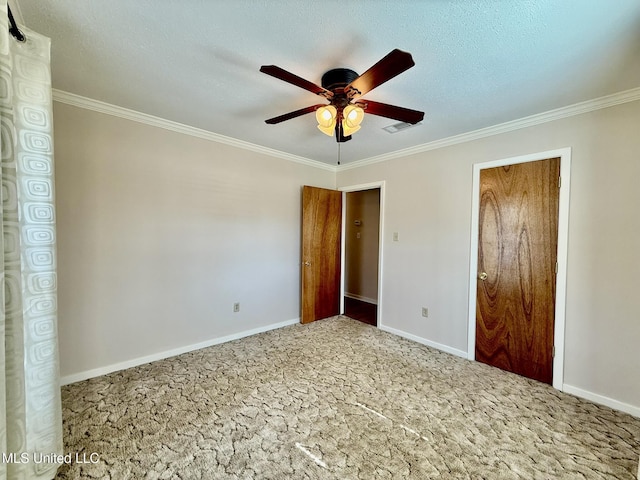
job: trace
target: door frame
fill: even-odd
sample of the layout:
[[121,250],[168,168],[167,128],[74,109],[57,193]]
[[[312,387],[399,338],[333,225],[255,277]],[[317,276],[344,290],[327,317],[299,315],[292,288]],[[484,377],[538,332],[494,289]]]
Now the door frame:
[[346,210],[347,206],[346,197],[346,193],[374,189],[379,188],[380,192],[379,219],[378,278],[377,301],[377,328],[381,328],[382,324],[382,317],[381,312],[383,285],[383,267],[384,217],[385,181],[378,181],[369,183],[341,187],[337,189],[342,192],[342,222],[341,245],[341,274],[340,297],[340,313],[344,314],[345,273],[346,249]]
[[553,360],[553,377],[552,386],[559,390],[563,391],[565,337],[566,291],[568,248],[571,148],[568,147],[554,150],[473,164],[470,267],[469,268],[469,297],[468,346],[467,359],[475,361],[477,281],[480,201],[479,195],[480,189],[480,172],[485,169],[560,157],[560,172],[561,182],[559,196],[558,229],[556,291],[555,306],[554,343],[555,354]]

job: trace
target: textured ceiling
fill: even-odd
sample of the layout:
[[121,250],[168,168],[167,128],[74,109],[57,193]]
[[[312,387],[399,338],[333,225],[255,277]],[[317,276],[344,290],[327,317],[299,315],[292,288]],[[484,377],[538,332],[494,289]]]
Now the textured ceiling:
[[265,119],[323,101],[320,97],[259,72],[262,64],[275,64],[319,85],[322,74],[331,68],[346,67],[362,73],[395,47],[412,53],[416,66],[367,94],[364,98],[425,111],[423,124],[392,135],[381,129],[397,122],[368,115],[353,140],[341,145],[342,163],[373,157],[640,86],[640,0],[432,0],[428,1],[330,0],[319,2],[292,0],[218,0],[214,1],[124,0],[18,0],[18,15],[27,27],[51,37],[53,86],[58,89],[310,159],[335,164],[338,143],[318,131],[312,113],[277,125],[265,125]]

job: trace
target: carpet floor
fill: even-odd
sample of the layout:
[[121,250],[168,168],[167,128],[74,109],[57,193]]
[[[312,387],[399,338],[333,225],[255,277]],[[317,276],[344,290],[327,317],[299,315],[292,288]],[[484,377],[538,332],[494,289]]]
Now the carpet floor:
[[345,317],[338,317],[305,325],[291,326],[63,387],[63,406],[65,450],[96,462],[62,464],[57,479],[319,479],[635,479],[638,468],[640,419],[562,393],[546,385],[426,347]]

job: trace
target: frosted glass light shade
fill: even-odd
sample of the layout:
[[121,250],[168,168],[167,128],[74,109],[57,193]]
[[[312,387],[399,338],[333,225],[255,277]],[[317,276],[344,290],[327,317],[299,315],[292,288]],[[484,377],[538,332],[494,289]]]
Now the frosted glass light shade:
[[322,125],[319,125],[317,126],[320,131],[329,136],[333,136],[335,132],[335,121],[334,124],[332,126],[326,127]]
[[336,108],[332,105],[327,105],[316,110],[316,119],[318,122],[318,129],[324,133],[329,136],[333,136],[335,128],[336,122],[337,112]]
[[364,117],[364,111],[362,108],[355,105],[347,105],[344,109],[343,114],[344,120],[350,127],[354,127],[360,125]]
[[316,119],[319,125],[326,127],[330,127],[333,122],[334,125],[337,116],[337,112],[336,108],[332,105],[328,105],[318,108],[316,111]]
[[364,111],[362,108],[355,105],[348,105],[344,108],[343,115],[343,119],[342,123],[343,129],[343,133],[345,136],[349,136],[361,129],[360,125],[364,117]]
[[349,136],[358,131],[361,127],[358,125],[351,127],[349,126],[347,120],[343,121],[343,135],[345,136]]

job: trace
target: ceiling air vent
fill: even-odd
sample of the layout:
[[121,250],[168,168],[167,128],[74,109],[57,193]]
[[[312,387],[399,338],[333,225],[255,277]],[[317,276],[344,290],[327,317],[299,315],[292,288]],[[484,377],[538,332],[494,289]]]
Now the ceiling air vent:
[[401,131],[421,124],[420,122],[415,124],[408,123],[402,122],[400,122],[395,124],[384,127],[382,129],[391,134],[397,133]]

